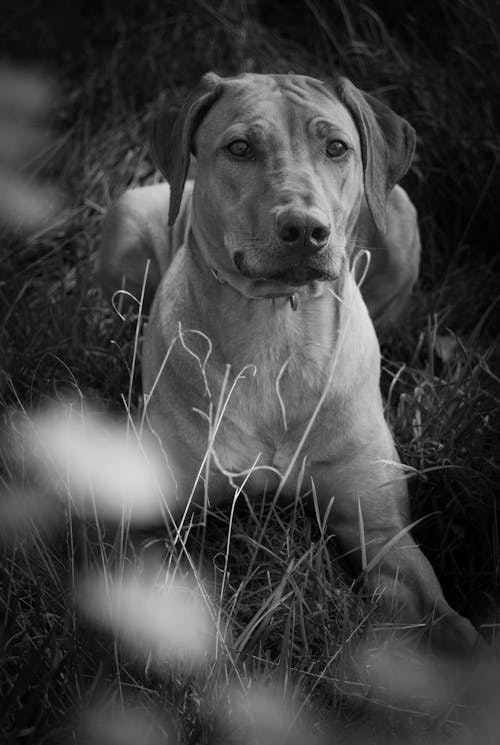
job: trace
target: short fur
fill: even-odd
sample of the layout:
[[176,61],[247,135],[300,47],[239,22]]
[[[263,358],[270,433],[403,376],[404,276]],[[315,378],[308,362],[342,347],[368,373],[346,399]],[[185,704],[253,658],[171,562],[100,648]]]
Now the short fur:
[[[146,254],[154,264],[155,276],[163,275],[152,306],[143,350],[143,386],[149,424],[168,454],[177,483],[178,508],[182,515],[191,495],[198,504],[208,495],[213,503],[232,498],[233,484],[244,481],[247,495],[257,498],[265,488],[293,498],[300,483],[303,493],[313,490],[343,551],[351,552],[353,570],[360,572],[359,508],[363,514],[367,560],[376,564],[364,577],[372,589],[382,588],[388,608],[401,607],[405,621],[417,624],[429,618],[434,643],[462,652],[480,643],[476,630],[447,604],[432,568],[409,534],[403,533],[379,563],[374,560],[382,545],[403,530],[410,522],[406,479],[383,413],[379,388],[380,354],[374,326],[396,321],[417,276],[420,246],[415,210],[404,191],[395,184],[411,165],[416,137],[408,122],[343,78],[329,86],[306,76],[248,75],[224,79],[209,73],[191,93],[172,126],[168,112],[159,112],[152,127],[153,151],[170,184],[129,192],[130,206],[122,198],[119,217],[111,215],[103,244],[103,276],[106,290],[118,288],[120,264],[131,289],[140,288]],[[280,216],[305,222],[318,215],[330,231],[327,246],[315,252],[305,239],[299,247],[287,243],[276,228]],[[324,153],[331,138],[345,141],[348,153],[332,161]],[[250,143],[252,157],[237,158],[228,148],[236,139]],[[361,248],[371,249],[371,262],[360,294],[357,283],[363,272]],[[196,181],[186,181],[191,154],[196,156]],[[219,401],[225,395],[223,416],[217,419]],[[197,473],[203,476],[194,494],[191,489]]]

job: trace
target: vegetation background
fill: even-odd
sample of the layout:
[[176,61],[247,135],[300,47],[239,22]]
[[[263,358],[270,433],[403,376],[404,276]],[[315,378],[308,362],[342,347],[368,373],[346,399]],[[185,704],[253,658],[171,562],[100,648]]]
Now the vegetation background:
[[[28,417],[46,400],[75,390],[91,402],[125,417],[136,331],[136,318],[120,319],[100,298],[96,278],[99,226],[108,206],[126,188],[158,180],[147,148],[147,117],[160,92],[178,104],[204,72],[297,72],[325,78],[341,73],[387,102],[415,126],[418,136],[417,157],[404,183],[418,209],[423,243],[421,279],[404,326],[382,341],[387,411],[403,460],[416,470],[410,482],[414,518],[429,515],[418,533],[452,604],[492,637],[499,597],[498,492],[499,367],[499,93],[500,7],[495,0],[423,0],[395,5],[391,0],[195,0],[13,1],[3,2],[0,47],[6,62],[37,69],[57,80],[59,93],[51,113],[52,141],[22,166],[28,177],[53,182],[65,196],[65,217],[27,235],[6,227],[0,237],[0,403],[6,423],[20,410]],[[183,671],[151,673],[77,616],[70,591],[76,566],[83,560],[91,564],[107,539],[84,528],[77,553],[69,523],[54,535],[32,526],[29,533],[3,540],[0,607],[0,728],[7,742],[73,742],[82,710],[129,699],[144,712],[159,706],[175,722],[153,742],[240,742],[232,732],[223,734],[206,692],[227,677],[227,661],[201,675]],[[216,558],[226,545],[227,517],[214,515],[206,531],[192,531],[192,552],[213,569],[215,586],[223,582],[223,609],[232,626],[239,675],[277,684],[311,713],[319,731],[326,721],[343,721],[340,739],[362,742],[364,737],[412,739],[398,716],[416,717],[414,704],[359,713],[357,703],[370,695],[353,661],[356,644],[377,630],[369,599],[356,598],[318,527],[278,507],[266,529],[268,538],[262,540],[262,520],[244,509],[236,515],[238,537],[222,572]],[[6,493],[24,489],[30,476],[11,464],[5,437],[1,464]],[[436,719],[422,717],[419,737],[436,732]],[[140,387],[136,369],[130,411],[140,408]],[[95,722],[85,742],[108,742]]]

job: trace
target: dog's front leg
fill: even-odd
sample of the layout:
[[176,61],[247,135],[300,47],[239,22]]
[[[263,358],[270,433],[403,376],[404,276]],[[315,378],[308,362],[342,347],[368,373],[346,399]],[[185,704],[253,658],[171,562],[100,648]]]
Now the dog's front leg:
[[346,461],[332,465],[318,464],[311,469],[311,476],[321,509],[325,512],[329,507],[328,524],[356,574],[361,575],[371,592],[381,591],[383,605],[387,613],[407,624],[421,625],[428,624],[431,641],[434,648],[439,651],[463,654],[482,644],[482,640],[470,622],[452,609],[445,599],[440,585],[431,565],[406,529],[410,522],[407,489],[395,450],[383,461],[371,444]]

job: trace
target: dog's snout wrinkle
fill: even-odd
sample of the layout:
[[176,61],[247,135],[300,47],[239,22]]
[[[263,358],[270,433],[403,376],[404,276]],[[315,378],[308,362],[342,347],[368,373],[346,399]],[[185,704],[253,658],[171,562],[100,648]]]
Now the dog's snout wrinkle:
[[331,230],[328,218],[318,209],[289,208],[281,209],[277,216],[276,225],[277,237],[281,246],[288,249],[297,249],[312,253],[318,252],[327,245],[330,237]]

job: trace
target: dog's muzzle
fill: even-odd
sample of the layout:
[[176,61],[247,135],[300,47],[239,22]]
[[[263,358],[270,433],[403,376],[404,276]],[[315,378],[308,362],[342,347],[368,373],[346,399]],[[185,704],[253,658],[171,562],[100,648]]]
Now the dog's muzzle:
[[[262,278],[256,279],[250,279],[242,275],[239,281],[218,270],[212,265],[210,265],[210,270],[214,278],[222,285],[230,286],[234,290],[247,298],[264,300],[266,299],[287,298],[293,311],[297,310],[299,306],[300,294],[298,288],[295,292],[285,285],[281,288],[279,283],[275,280],[271,280]],[[317,297],[321,294],[320,283],[316,280],[305,283],[310,291],[310,296]]]
[[331,233],[331,228],[327,217],[319,208],[304,209],[294,206],[280,207],[277,212],[275,229],[277,241],[280,247],[288,253],[305,256],[312,256],[322,251],[328,245]]

